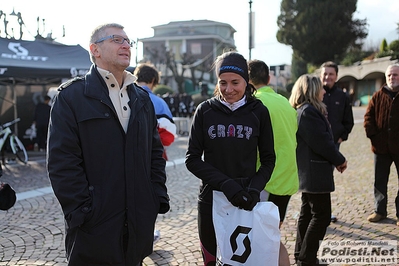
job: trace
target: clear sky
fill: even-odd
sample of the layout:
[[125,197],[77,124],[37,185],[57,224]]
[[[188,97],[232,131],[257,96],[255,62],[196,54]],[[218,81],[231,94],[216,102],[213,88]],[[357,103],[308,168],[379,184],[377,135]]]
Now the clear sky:
[[[23,20],[27,26],[24,30],[24,39],[33,39],[37,32],[38,23],[40,32],[44,36],[51,31],[56,41],[67,44],[79,44],[87,50],[89,36],[92,30],[97,26],[104,23],[115,22],[123,25],[130,39],[153,37],[153,26],[166,24],[172,21],[197,20],[206,19],[230,24],[236,31],[235,40],[238,51],[248,58],[249,56],[248,43],[249,21],[248,23],[249,0],[160,0],[104,1],[70,0],[66,1],[46,0],[0,0],[0,10],[7,14],[7,19],[10,25],[14,24],[15,37],[19,38],[19,27],[14,16],[8,16],[14,9],[16,13],[21,12]],[[255,40],[251,58],[264,60],[268,65],[291,64],[292,47],[278,43],[276,38],[277,26],[277,18],[280,13],[280,1],[274,0],[252,0],[252,10],[255,14]],[[369,36],[366,41],[367,46],[378,47],[384,37],[389,42],[399,38],[396,28],[399,21],[399,0],[386,0],[382,2],[373,0],[358,0],[358,6],[355,18],[368,18]],[[0,36],[3,36],[3,16],[0,21]],[[63,24],[65,28],[66,37],[62,37]],[[138,59],[140,60],[143,54],[139,48]],[[134,65],[135,53],[132,52],[132,65]],[[45,19],[45,28],[43,33],[43,19]],[[36,22],[39,16],[39,23]]]

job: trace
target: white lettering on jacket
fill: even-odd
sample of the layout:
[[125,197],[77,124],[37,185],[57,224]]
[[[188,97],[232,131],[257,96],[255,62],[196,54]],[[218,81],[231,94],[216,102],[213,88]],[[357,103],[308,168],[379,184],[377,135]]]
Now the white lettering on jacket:
[[222,124],[217,124],[219,125],[213,125],[208,128],[208,136],[212,139],[218,138],[233,137],[242,139],[243,138],[249,139],[252,134],[252,127],[240,125],[235,125],[229,124],[226,129],[226,126]]

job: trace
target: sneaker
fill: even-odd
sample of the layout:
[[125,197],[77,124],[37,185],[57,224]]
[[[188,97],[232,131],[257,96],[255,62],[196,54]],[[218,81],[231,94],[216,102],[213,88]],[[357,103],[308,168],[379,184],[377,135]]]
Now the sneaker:
[[154,244],[159,241],[160,237],[161,237],[160,232],[159,230],[154,230],[154,241],[153,242]]
[[16,164],[16,162],[15,158],[7,158],[6,160],[6,164],[10,164],[8,165],[12,164]]
[[372,214],[366,219],[370,222],[379,222],[381,220],[386,218],[387,217],[377,213],[374,213]]

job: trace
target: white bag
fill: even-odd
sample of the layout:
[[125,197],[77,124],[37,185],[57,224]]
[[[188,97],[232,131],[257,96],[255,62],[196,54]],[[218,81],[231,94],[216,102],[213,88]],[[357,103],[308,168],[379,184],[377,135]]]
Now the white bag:
[[30,128],[29,128],[25,131],[25,135],[24,138],[28,138],[32,141],[35,137],[36,139],[37,133],[35,124],[32,124]]
[[230,203],[222,192],[214,191],[213,196],[213,222],[215,230],[217,243],[217,265],[229,265],[236,266],[240,265],[259,266],[263,265],[272,266],[277,266],[278,264],[280,241],[280,235],[279,224],[280,222],[278,209],[276,205],[270,202],[258,202],[252,211],[248,211],[235,207]]

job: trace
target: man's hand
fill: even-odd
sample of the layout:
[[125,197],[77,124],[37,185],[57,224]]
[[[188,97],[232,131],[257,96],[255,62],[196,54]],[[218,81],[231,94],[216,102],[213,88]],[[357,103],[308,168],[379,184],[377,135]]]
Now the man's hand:
[[347,166],[347,161],[344,162],[344,163],[338,166],[336,166],[336,169],[341,173],[342,173],[346,170]]

